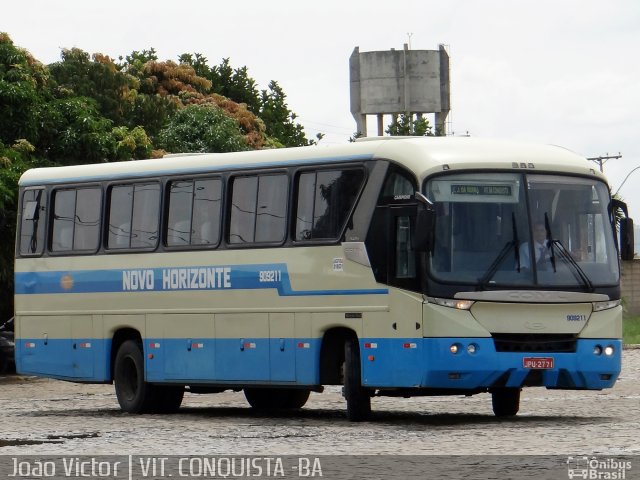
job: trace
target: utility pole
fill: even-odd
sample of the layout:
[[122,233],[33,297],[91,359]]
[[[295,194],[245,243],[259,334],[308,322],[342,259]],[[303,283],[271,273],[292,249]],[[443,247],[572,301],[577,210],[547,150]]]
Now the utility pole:
[[602,173],[603,171],[603,164],[607,161],[611,159],[619,159],[623,156],[619,153],[618,155],[614,155],[610,156],[608,153],[604,156],[601,156],[597,157],[587,158],[587,160],[593,161],[599,165],[599,168]]

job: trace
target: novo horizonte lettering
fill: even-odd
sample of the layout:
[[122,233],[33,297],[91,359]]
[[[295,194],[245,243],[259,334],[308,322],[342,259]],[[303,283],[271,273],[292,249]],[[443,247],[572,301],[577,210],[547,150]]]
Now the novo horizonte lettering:
[[[166,268],[161,270],[162,281],[160,286],[162,290],[209,289],[216,289],[231,288],[231,268],[227,267],[198,267],[196,268]],[[123,270],[122,275],[122,291],[137,291],[156,290],[155,275],[154,269],[137,269],[135,270]]]

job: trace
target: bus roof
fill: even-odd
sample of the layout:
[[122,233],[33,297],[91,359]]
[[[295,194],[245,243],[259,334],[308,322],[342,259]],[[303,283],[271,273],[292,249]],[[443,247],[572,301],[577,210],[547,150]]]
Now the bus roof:
[[315,146],[230,153],[215,153],[171,155],[158,159],[32,169],[24,173],[19,182],[19,186],[27,186],[139,178],[169,175],[185,175],[210,172],[296,165],[308,165],[332,162],[341,162],[387,159],[402,165],[411,170],[420,181],[433,174],[447,170],[509,169],[524,168],[531,172],[537,171],[567,173],[596,176],[604,180],[604,176],[598,171],[584,157],[560,147],[511,141],[483,139],[471,137],[375,137],[337,146]]

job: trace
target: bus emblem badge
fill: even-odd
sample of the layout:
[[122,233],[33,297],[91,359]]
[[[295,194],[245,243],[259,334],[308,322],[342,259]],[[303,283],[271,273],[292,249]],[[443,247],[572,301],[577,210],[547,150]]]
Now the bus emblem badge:
[[72,289],[74,285],[74,281],[72,276],[68,274],[61,276],[60,284],[63,290],[70,290]]

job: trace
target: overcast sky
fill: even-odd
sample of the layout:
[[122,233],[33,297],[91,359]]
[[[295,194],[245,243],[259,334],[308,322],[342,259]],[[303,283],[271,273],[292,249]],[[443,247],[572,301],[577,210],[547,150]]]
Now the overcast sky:
[[[0,29],[45,64],[58,61],[61,48],[77,47],[91,53],[100,52],[116,58],[136,50],[155,47],[161,60],[172,59],[185,52],[202,52],[212,65],[229,56],[234,67],[245,66],[263,89],[272,78],[283,86],[290,108],[297,113],[310,139],[319,130],[327,135],[321,144],[345,143],[357,128],[349,110],[349,57],[356,45],[363,51],[401,49],[411,38],[411,49],[437,50],[439,44],[447,44],[450,55],[452,103],[451,130],[457,134],[518,139],[562,145],[587,157],[621,153],[623,159],[606,162],[604,169],[615,192],[627,174],[640,162],[640,0],[501,0],[397,1],[361,0],[283,1],[245,0],[241,2],[117,0],[98,2],[83,0],[24,0],[3,2],[0,12]],[[631,206],[631,212],[640,223],[640,169],[631,175],[619,192]],[[373,116],[368,125],[376,125]]]

